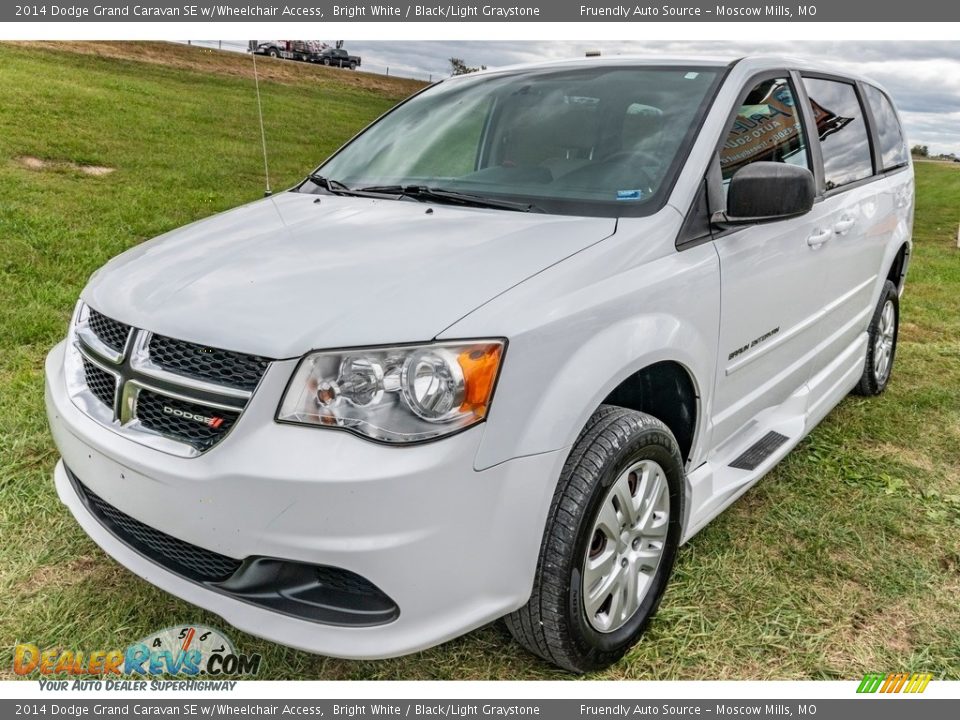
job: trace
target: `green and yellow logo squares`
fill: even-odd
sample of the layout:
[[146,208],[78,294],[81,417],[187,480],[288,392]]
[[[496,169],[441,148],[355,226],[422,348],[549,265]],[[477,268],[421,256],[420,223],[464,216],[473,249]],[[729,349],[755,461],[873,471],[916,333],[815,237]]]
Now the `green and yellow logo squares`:
[[915,694],[924,692],[933,675],[929,673],[907,673],[870,673],[866,674],[857,689],[856,693],[910,693]]

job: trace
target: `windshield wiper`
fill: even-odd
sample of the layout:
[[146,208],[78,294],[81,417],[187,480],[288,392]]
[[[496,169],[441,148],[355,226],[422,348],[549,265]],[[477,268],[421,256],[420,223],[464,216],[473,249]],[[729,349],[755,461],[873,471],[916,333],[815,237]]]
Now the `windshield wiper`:
[[351,195],[355,193],[350,187],[337,180],[328,178],[312,172],[308,177],[310,181],[331,193],[339,195]]
[[490,208],[524,212],[543,212],[542,209],[531,203],[518,202],[498,199],[441,188],[431,187],[420,185],[385,185],[383,186],[372,186],[363,188],[358,192],[363,192],[402,196],[422,200],[431,200],[465,206]]

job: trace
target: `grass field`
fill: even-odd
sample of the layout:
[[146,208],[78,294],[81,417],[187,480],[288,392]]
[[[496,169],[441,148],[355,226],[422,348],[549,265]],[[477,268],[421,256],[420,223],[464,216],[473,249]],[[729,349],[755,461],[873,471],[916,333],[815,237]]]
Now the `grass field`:
[[[89,541],[57,499],[50,477],[57,455],[46,429],[42,396],[42,360],[62,335],[75,299],[91,272],[114,254],[166,230],[259,196],[262,167],[249,58],[155,45],[36,46],[0,44],[0,357],[0,673],[9,678],[12,646],[19,640],[46,646],[88,650],[118,647],[174,622],[202,622],[226,629],[243,652],[262,652],[264,679],[514,679],[567,677],[514,646],[502,625],[494,624],[426,653],[384,662],[346,662],[295,652],[229,629],[221,620],[157,590],[118,566]],[[620,664],[595,678],[676,679],[712,678],[853,679],[868,671],[926,671],[938,678],[960,679],[960,252],[955,248],[960,209],[960,167],[921,162],[917,167],[916,245],[904,304],[900,346],[890,390],[880,399],[847,398],[778,468],[681,551],[674,580],[651,630]],[[416,88],[415,84],[264,60],[264,104],[275,188],[293,182],[373,117]],[[85,166],[106,168],[92,175]]]

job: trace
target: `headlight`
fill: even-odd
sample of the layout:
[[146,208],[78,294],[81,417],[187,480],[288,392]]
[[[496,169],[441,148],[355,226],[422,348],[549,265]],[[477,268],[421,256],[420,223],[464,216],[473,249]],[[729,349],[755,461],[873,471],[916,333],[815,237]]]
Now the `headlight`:
[[277,416],[278,421],[347,429],[376,440],[392,443],[408,443],[441,437],[479,422],[486,416],[503,354],[504,342],[499,340],[477,341],[312,353],[301,361],[285,394]]

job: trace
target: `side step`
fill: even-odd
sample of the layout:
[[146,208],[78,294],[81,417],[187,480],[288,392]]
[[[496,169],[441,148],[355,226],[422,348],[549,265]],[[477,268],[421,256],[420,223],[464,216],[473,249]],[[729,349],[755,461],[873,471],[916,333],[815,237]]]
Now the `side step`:
[[770,431],[751,446],[728,465],[734,468],[749,471],[754,470],[779,447],[788,441],[788,437],[775,431]]

